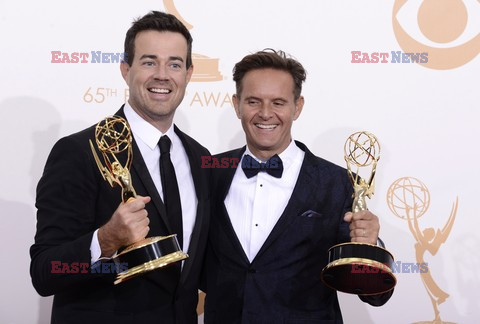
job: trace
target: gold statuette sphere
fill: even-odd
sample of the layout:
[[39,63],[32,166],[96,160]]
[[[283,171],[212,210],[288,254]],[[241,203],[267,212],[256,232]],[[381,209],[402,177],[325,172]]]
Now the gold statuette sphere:
[[348,137],[345,143],[344,149],[345,157],[347,163],[351,163],[359,167],[366,167],[379,160],[380,156],[380,145],[375,135],[366,131],[361,131],[353,134]]

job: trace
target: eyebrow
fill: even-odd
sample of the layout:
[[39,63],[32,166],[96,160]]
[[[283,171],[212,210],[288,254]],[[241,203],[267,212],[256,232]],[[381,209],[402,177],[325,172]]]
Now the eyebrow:
[[[247,98],[246,96],[244,100],[253,100],[251,99],[255,100],[262,101],[264,100],[255,96],[248,96]],[[276,101],[280,100],[278,101],[288,102],[288,100],[285,100],[287,99],[280,97],[276,97],[278,98],[273,98],[272,101]]]
[[[145,59],[157,59],[158,57],[157,55],[151,54],[145,54],[140,57],[140,60]],[[169,59],[169,61],[179,61],[184,62],[183,58],[178,56],[170,56]]]

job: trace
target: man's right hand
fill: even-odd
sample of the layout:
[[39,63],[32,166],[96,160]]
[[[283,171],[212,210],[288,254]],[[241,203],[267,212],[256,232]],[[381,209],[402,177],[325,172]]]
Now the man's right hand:
[[126,203],[121,203],[116,210],[109,221],[98,230],[98,239],[101,250],[101,257],[111,257],[120,247],[128,245],[141,240],[145,238],[149,231],[149,218],[145,206],[152,199],[149,197],[136,196],[138,197]]

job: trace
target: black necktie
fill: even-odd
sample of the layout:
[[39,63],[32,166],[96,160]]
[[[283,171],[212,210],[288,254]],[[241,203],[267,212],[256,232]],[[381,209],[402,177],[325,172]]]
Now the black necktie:
[[177,234],[178,241],[182,249],[183,246],[183,233],[182,218],[181,203],[177,180],[176,177],[175,170],[170,157],[170,153],[171,141],[168,136],[165,135],[160,138],[159,144],[160,150],[160,166],[161,180],[163,191],[164,201],[168,217],[173,233]]
[[281,178],[283,171],[283,164],[281,158],[277,154],[273,156],[264,163],[263,162],[259,162],[250,155],[246,154],[242,160],[242,168],[247,178],[250,178],[256,175],[262,171],[266,172],[272,176],[277,178]]

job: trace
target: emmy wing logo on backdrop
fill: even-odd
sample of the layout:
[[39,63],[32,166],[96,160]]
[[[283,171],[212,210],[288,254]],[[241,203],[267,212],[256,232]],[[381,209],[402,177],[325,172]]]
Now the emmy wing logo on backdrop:
[[[194,71],[190,81],[195,82],[204,82],[219,81],[223,79],[222,75],[220,74],[219,67],[219,58],[210,58],[204,55],[196,53],[192,53],[192,58],[194,67]],[[166,11],[171,14],[175,16],[190,30],[194,27],[184,19],[180,14],[175,6],[173,0],[163,0],[164,6]]]
[[[430,194],[426,186],[418,179],[411,177],[403,177],[392,183],[387,192],[387,204],[394,215],[402,219],[407,221],[408,227],[416,242],[414,246],[417,262],[421,264],[425,263],[425,253],[428,251],[432,256],[436,255],[442,244],[446,242],[454,223],[457,212],[458,204],[458,197],[453,204],[449,217],[442,229],[435,229],[431,227],[421,230],[419,224],[418,219],[424,215],[428,209],[430,204]],[[435,317],[433,321],[422,321],[416,323],[449,324],[452,322],[445,322],[440,319],[440,312],[438,306],[444,302],[450,295],[440,288],[433,278],[430,266],[428,272],[420,272],[421,278],[433,306]]]
[[396,0],[394,4],[392,20],[394,33],[401,48],[407,53],[428,53],[428,62],[417,63],[429,68],[443,70],[456,68],[473,60],[480,52],[480,2],[476,0]]

